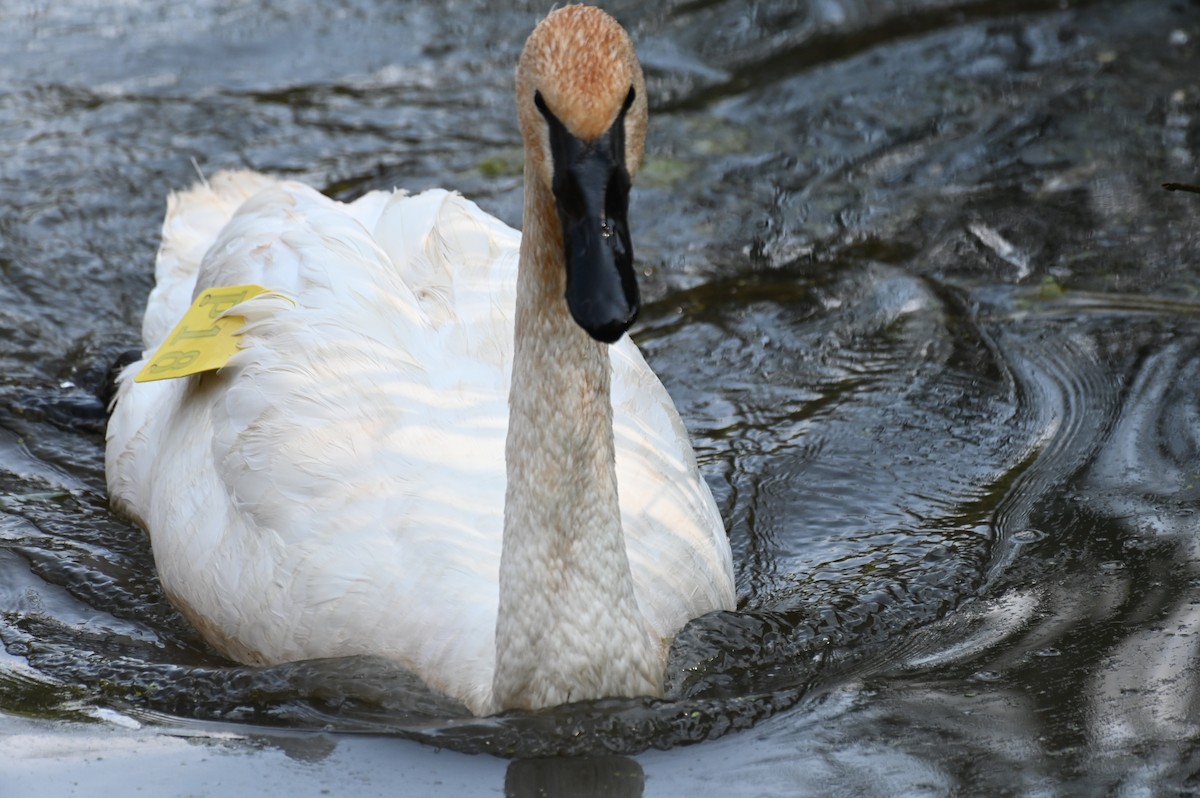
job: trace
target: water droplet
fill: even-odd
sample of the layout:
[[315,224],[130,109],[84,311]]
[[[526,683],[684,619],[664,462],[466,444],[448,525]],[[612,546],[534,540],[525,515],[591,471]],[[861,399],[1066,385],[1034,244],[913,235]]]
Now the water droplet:
[[1024,529],[1013,534],[1013,539],[1020,542],[1026,543],[1038,541],[1045,538],[1045,534],[1039,530],[1033,529]]

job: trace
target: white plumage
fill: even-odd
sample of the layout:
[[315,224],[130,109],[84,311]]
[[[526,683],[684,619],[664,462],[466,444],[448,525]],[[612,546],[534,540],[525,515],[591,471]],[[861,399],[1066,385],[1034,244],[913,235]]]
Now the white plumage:
[[[493,698],[500,567],[506,496],[506,460],[520,235],[457,195],[438,190],[415,195],[374,192],[349,205],[333,201],[306,187],[247,172],[225,172],[170,199],[142,336],[148,358],[197,294],[207,288],[255,282],[272,290],[232,309],[245,319],[240,351],[223,370],[174,380],[134,384],[141,362],[124,370],[108,431],[107,474],[113,505],[149,532],[161,581],[170,599],[215,647],[250,664],[361,654],[389,657],[481,715],[515,702]],[[685,430],[664,388],[626,335],[609,348],[620,521],[637,605],[661,670],[668,642],[690,617],[733,605],[730,551],[710,492],[699,476]],[[585,584],[570,596],[598,638],[619,636],[605,610],[612,584]],[[624,691],[612,686],[550,692],[529,706]],[[559,647],[550,635],[526,655],[553,668]],[[569,424],[553,395],[543,397],[546,424]],[[562,647],[564,659],[590,656],[587,643]],[[517,579],[545,579],[536,568],[517,567]]]

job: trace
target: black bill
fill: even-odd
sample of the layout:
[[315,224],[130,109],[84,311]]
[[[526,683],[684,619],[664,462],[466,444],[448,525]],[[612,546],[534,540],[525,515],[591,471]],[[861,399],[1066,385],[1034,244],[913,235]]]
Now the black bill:
[[627,219],[630,181],[625,162],[624,119],[635,95],[631,87],[623,109],[607,132],[586,143],[570,133],[546,106],[539,94],[535,96],[536,105],[548,122],[554,170],[553,188],[563,233],[567,274],[566,299],[573,319],[596,340],[612,344],[625,333],[637,318],[640,302]]

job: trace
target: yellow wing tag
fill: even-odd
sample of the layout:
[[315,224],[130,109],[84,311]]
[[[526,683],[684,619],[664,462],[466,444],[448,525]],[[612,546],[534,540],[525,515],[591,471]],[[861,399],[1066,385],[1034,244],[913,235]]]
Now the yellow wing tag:
[[222,316],[229,308],[269,290],[257,285],[243,285],[209,289],[198,297],[150,360],[135,377],[135,382],[144,382],[181,377],[223,367],[239,349],[236,332],[245,321],[239,316]]

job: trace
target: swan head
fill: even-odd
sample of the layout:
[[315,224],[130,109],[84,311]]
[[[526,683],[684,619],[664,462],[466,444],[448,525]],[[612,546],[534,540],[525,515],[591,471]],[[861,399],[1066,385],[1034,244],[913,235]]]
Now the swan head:
[[526,192],[540,188],[552,193],[561,227],[566,272],[565,298],[574,321],[596,340],[613,344],[634,322],[641,307],[628,224],[629,187],[643,154],[647,112],[644,77],[629,36],[611,16],[592,6],[567,6],[553,11],[532,31],[519,61],[516,80],[518,113],[526,148],[527,180],[541,181],[541,187],[526,185]]

